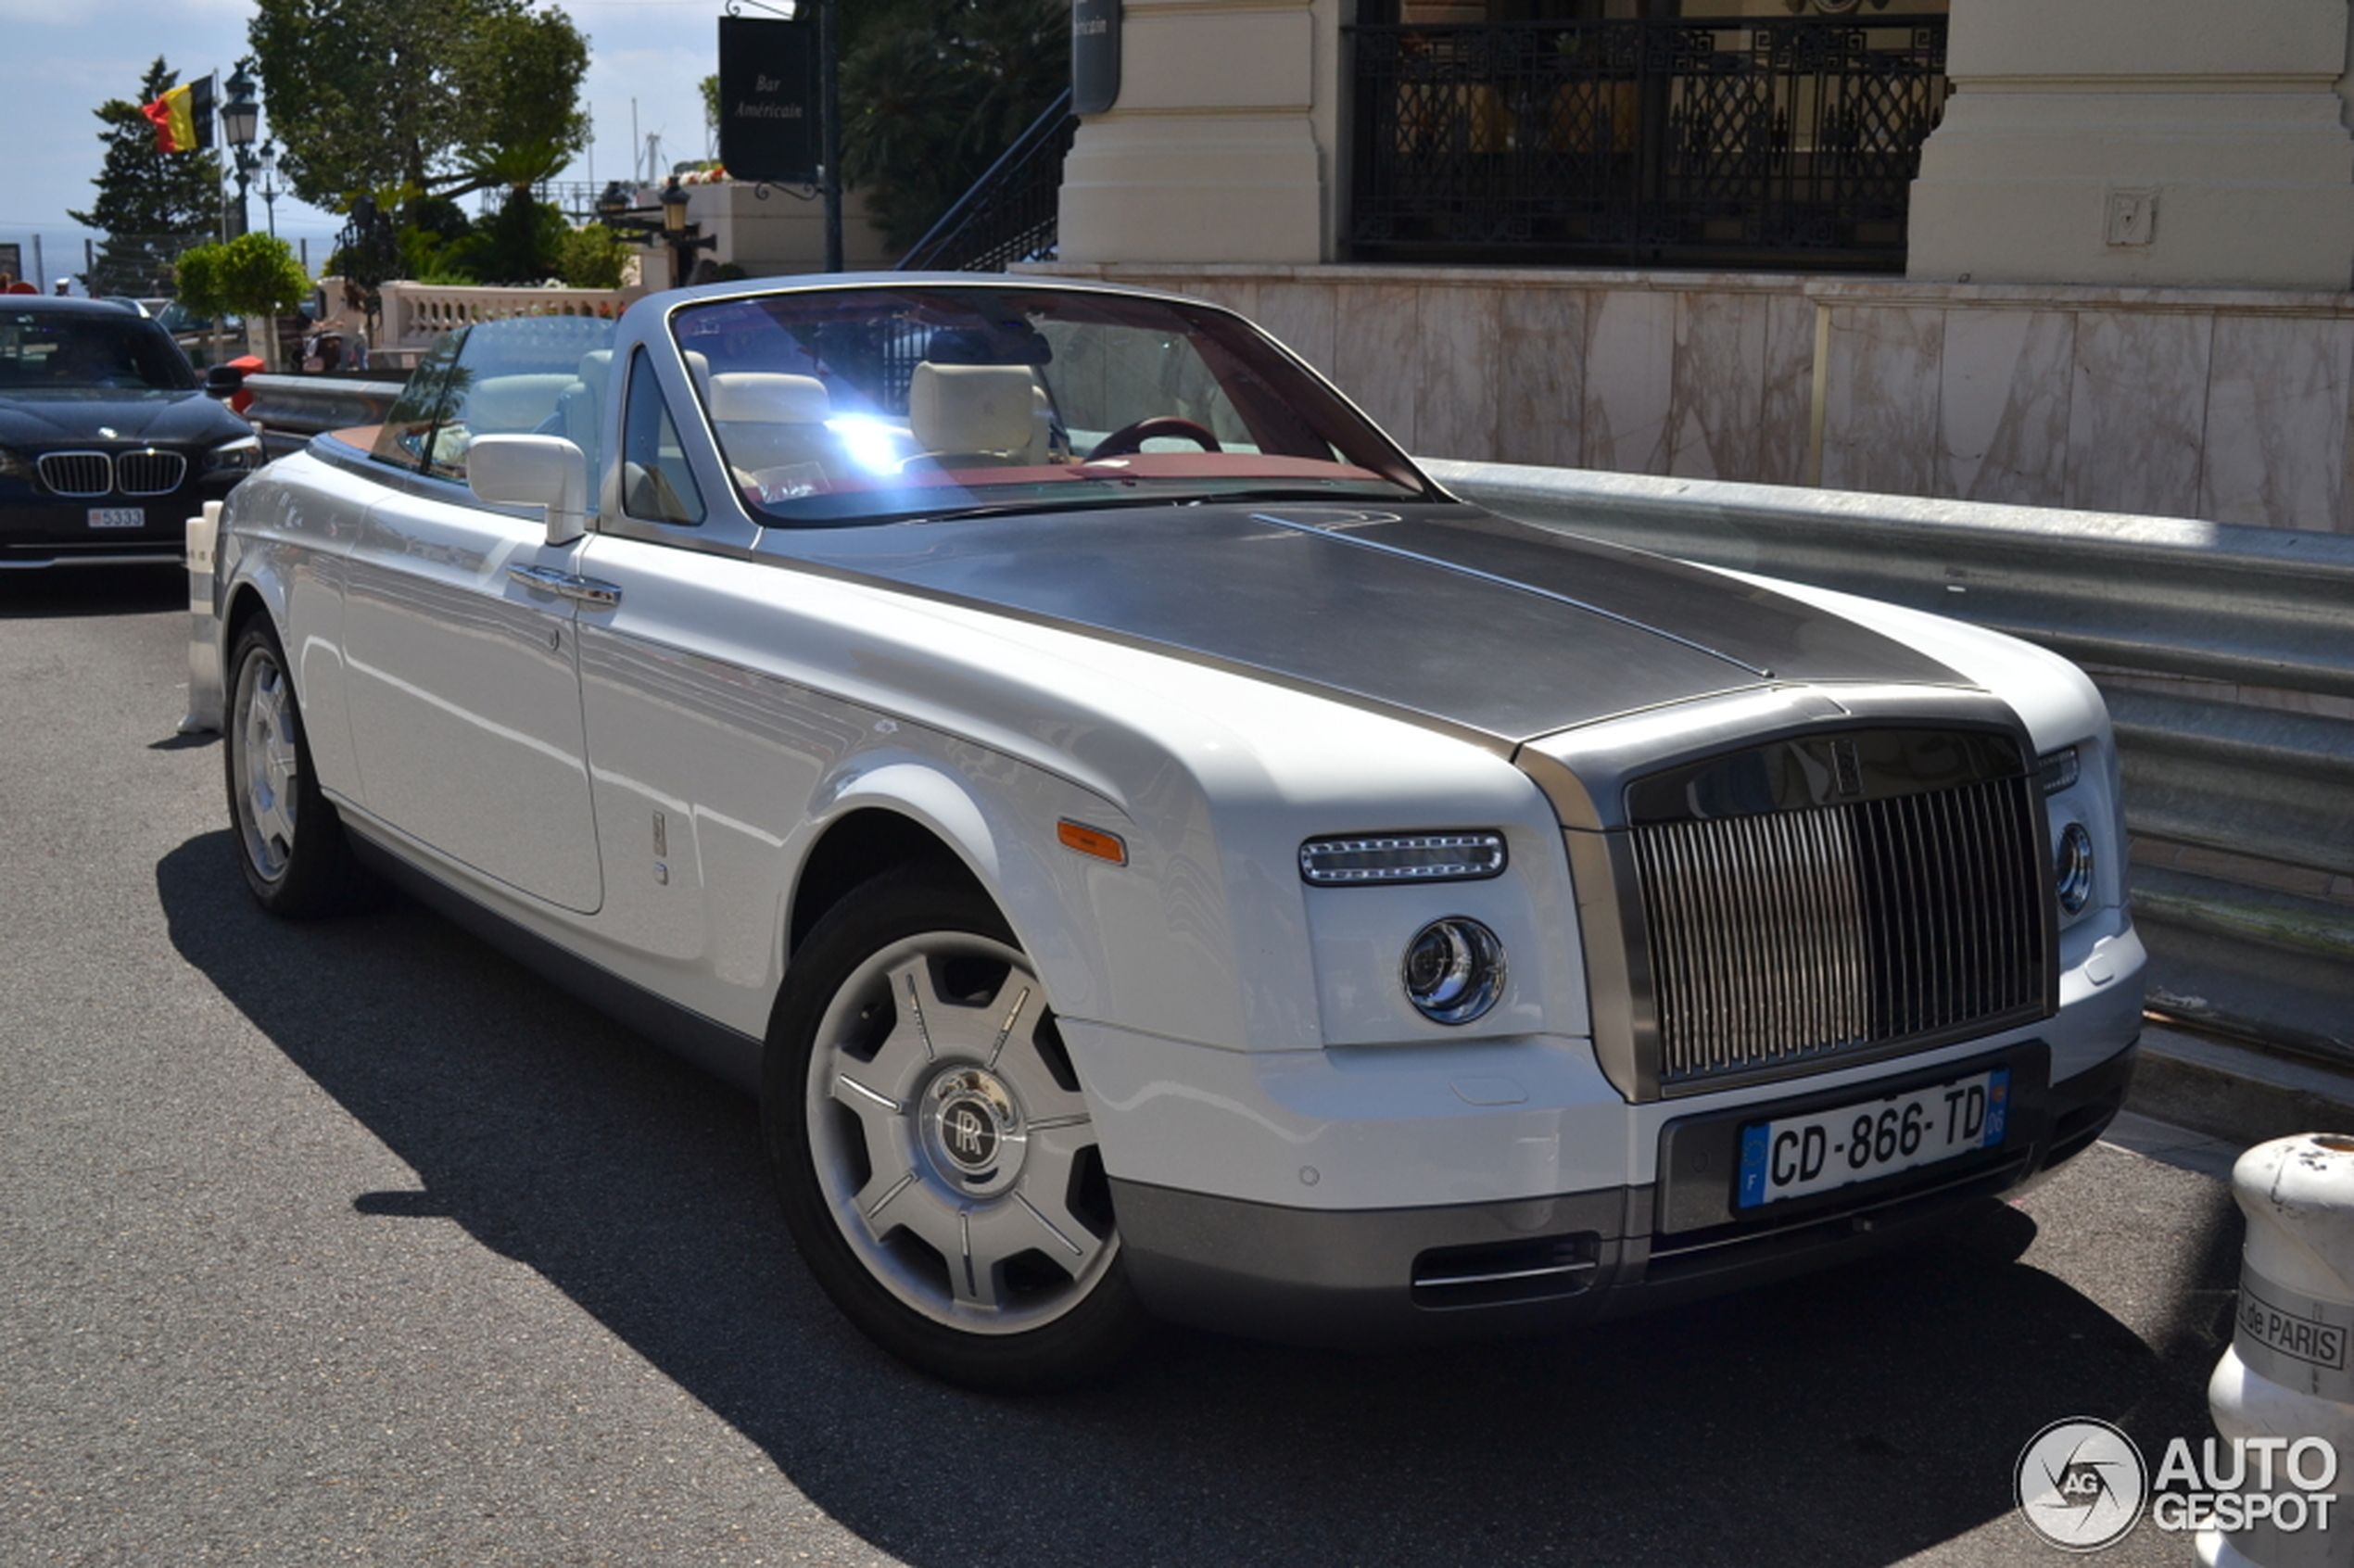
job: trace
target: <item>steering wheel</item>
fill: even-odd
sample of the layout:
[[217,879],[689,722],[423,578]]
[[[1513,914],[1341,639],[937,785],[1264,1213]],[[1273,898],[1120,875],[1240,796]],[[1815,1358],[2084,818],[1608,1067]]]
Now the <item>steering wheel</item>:
[[1176,415],[1156,415],[1139,419],[1110,433],[1087,452],[1083,462],[1140,452],[1145,440],[1156,437],[1175,437],[1194,441],[1209,453],[1223,450],[1212,432],[1196,422]]

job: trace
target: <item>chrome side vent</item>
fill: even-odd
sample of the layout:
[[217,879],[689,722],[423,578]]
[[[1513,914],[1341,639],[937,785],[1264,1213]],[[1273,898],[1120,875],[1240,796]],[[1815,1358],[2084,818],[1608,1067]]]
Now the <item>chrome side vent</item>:
[[1601,1236],[1593,1232],[1426,1251],[1416,1258],[1411,1269],[1411,1298],[1417,1306],[1434,1309],[1493,1305],[1577,1294],[1591,1285],[1599,1271]]

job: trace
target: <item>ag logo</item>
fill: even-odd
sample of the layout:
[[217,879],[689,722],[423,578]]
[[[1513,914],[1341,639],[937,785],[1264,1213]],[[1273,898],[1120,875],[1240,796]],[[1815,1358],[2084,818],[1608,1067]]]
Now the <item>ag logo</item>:
[[2021,1518],[2046,1543],[2066,1550],[2090,1553],[2121,1539],[2138,1521],[2147,1499],[2147,1471],[2139,1450],[2123,1431],[2107,1423],[2086,1417],[2054,1423],[2040,1431],[2019,1456],[2015,1495]]

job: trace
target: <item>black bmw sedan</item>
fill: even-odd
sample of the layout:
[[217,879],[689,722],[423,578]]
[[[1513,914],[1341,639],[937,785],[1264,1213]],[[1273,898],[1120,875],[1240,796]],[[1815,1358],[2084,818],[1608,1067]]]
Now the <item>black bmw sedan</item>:
[[207,391],[173,338],[157,322],[116,303],[57,297],[0,298],[0,569],[66,564],[179,561],[184,553],[185,520],[263,462],[262,449],[249,426]]

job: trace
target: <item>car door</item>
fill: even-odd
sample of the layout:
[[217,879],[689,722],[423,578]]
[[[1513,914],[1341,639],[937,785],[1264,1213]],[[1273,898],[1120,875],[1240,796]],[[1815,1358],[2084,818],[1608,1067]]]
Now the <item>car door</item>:
[[582,571],[618,590],[614,603],[582,606],[580,626],[584,704],[607,894],[598,930],[610,944],[601,961],[705,1014],[756,1032],[764,1021],[785,886],[785,846],[823,769],[862,737],[858,727],[798,688],[757,669],[791,642],[792,578],[744,557],[758,530],[726,502],[727,474],[713,456],[679,363],[640,348],[614,366],[619,409],[617,460]]
[[581,708],[576,628],[580,601],[598,592],[577,574],[583,541],[551,547],[541,518],[486,507],[464,486],[464,448],[474,436],[538,428],[557,416],[578,347],[503,339],[492,327],[476,328],[459,352],[447,402],[423,453],[424,468],[372,506],[348,564],[345,629],[353,740],[366,810],[380,820],[487,877],[568,911],[594,914],[603,898]]

